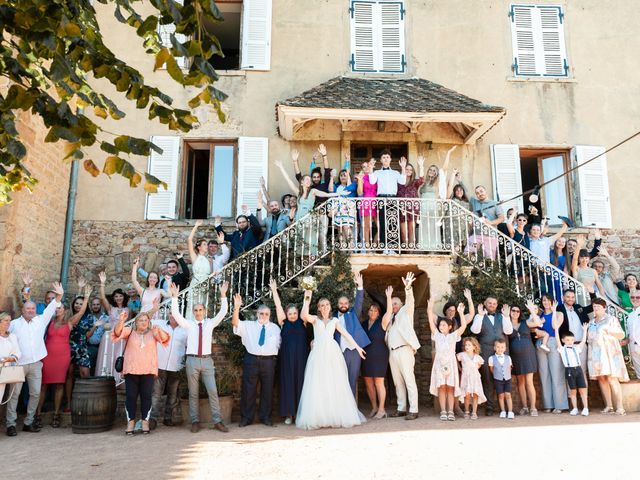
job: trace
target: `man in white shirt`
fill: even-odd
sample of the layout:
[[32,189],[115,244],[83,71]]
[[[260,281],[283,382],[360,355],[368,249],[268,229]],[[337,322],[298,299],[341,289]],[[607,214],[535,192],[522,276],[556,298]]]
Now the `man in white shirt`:
[[212,355],[212,337],[214,328],[220,324],[228,312],[228,301],[226,297],[229,282],[225,282],[219,286],[221,306],[219,311],[214,318],[205,318],[205,306],[200,303],[193,305],[194,321],[188,321],[181,315],[178,300],[178,287],[173,283],[170,288],[171,299],[171,313],[179,326],[187,331],[186,366],[189,394],[189,412],[191,420],[191,432],[196,433],[200,430],[199,419],[199,381],[201,377],[207,391],[214,428],[222,432],[229,432],[227,428],[222,421],[215,377],[214,365]]
[[220,272],[229,261],[231,251],[225,242],[224,233],[217,233],[217,240],[210,240],[208,243],[208,251],[207,255],[211,265],[212,272]]
[[[401,169],[400,173],[390,167],[391,161],[391,152],[386,149],[381,152],[381,158],[382,168],[369,175],[371,183],[377,183],[377,197],[396,197],[397,193],[398,185],[405,185],[406,181],[406,171],[407,159],[402,157],[399,162]],[[390,247],[388,248],[386,240],[386,223],[387,209],[384,203],[378,207],[379,215],[379,240],[383,247],[386,253],[391,253]]]
[[[389,361],[392,375],[396,390],[397,402],[397,411],[389,416],[394,417],[405,416],[405,420],[415,420],[418,416],[418,391],[414,373],[415,355],[420,346],[414,327],[414,311],[415,305],[412,287],[415,277],[412,272],[408,272],[406,277],[402,279],[405,289],[406,302],[404,306],[398,297],[392,297],[393,288],[389,286],[386,291],[387,295],[387,310],[383,319],[383,324],[388,324],[386,340],[390,352]],[[407,396],[409,405],[407,413]]]
[[[22,316],[12,321],[8,331],[16,335],[21,353],[18,363],[24,368],[25,379],[28,383],[29,391],[29,398],[26,417],[24,421],[23,431],[30,432],[40,432],[41,426],[33,422],[40,397],[42,374],[42,360],[47,354],[44,338],[45,332],[57,308],[61,306],[61,301],[64,291],[60,283],[53,283],[53,290],[55,297],[47,306],[41,315],[36,315],[36,303],[29,301],[25,302],[22,309]],[[16,436],[17,407],[19,395],[15,393],[8,403],[6,413],[6,432],[8,436]],[[20,392],[23,383],[15,385],[15,392]]]
[[260,400],[259,417],[261,422],[269,427],[273,425],[271,417],[273,389],[278,351],[281,343],[280,328],[274,323],[270,321],[270,310],[265,304],[258,307],[256,320],[240,321],[239,315],[243,297],[235,293],[232,320],[233,332],[240,337],[246,350],[243,361],[243,370],[241,396],[241,420],[238,426],[243,427],[252,423],[255,417],[257,388],[258,380],[260,384]]
[[[185,355],[188,335],[186,330],[178,325],[173,315],[169,312],[169,321],[157,320],[152,322],[170,335],[170,341],[168,345],[157,344],[158,367],[158,374],[154,382],[154,388],[152,398],[152,407],[150,423],[150,429],[155,428],[162,409],[164,410],[164,416],[163,425],[168,426],[173,426],[172,417],[173,411],[178,403],[178,394],[179,380],[178,371],[182,369]],[[166,389],[166,401],[162,406],[162,397]]]
[[629,338],[629,350],[633,366],[637,377],[640,378],[640,290],[634,290],[630,292],[630,297],[633,308],[633,311],[629,313],[627,320],[627,331]]
[[503,317],[501,313],[497,312],[498,300],[494,297],[490,296],[484,301],[484,306],[478,305],[478,312],[474,318],[470,330],[476,335],[481,347],[481,355],[485,363],[480,368],[483,390],[487,399],[485,412],[487,416],[493,415],[494,407],[494,398],[495,386],[493,381],[493,377],[489,369],[488,359],[494,354],[494,342],[497,340],[503,340],[508,347],[508,342],[507,335],[510,335],[513,331],[512,323],[508,317]]

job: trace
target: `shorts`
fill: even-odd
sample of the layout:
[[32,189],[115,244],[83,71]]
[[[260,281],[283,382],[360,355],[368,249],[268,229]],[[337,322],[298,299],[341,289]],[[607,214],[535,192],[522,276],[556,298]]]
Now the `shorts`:
[[567,384],[569,389],[572,390],[583,388],[587,388],[587,386],[583,372],[581,366],[575,367],[565,367],[565,376]]
[[511,379],[506,380],[502,380],[494,379],[495,387],[497,395],[498,394],[511,393],[512,389],[512,383]]

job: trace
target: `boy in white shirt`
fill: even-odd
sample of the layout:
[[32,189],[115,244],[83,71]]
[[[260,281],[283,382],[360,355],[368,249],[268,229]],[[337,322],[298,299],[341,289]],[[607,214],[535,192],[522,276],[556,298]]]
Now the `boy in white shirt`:
[[[501,412],[499,416],[501,418],[515,419],[511,395],[512,387],[511,373],[512,363],[511,357],[506,353],[506,341],[503,339],[499,339],[494,342],[495,354],[488,358],[488,366],[493,376],[496,391]],[[505,411],[505,400],[508,411]]]
[[[565,376],[569,392],[572,408],[570,415],[574,416],[578,415],[577,397],[576,390],[579,392],[583,405],[582,416],[589,416],[588,401],[588,392],[587,385],[581,364],[580,354],[585,346],[586,341],[579,345],[574,344],[575,339],[574,334],[570,331],[566,332],[560,337],[559,328],[556,328],[556,338],[562,338],[560,344],[559,342],[557,349],[560,354],[565,370]],[[588,325],[586,322],[582,327],[584,331],[583,338],[587,339],[587,332]]]

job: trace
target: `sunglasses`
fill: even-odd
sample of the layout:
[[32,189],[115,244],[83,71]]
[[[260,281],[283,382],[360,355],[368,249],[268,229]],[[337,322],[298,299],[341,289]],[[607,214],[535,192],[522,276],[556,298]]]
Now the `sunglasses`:
[[630,299],[640,299],[640,296],[630,296]]
[[520,309],[511,309],[511,312],[518,313],[522,312],[521,311]]
[[526,224],[527,220],[528,219],[520,218],[516,220],[519,222],[525,222]]

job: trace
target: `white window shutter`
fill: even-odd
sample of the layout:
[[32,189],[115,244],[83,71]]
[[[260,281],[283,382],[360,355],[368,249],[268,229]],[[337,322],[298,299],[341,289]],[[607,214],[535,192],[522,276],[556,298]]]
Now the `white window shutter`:
[[272,6],[272,0],[244,0],[243,5],[243,15],[241,65],[241,69],[264,70],[270,70],[271,34]]
[[237,198],[237,209],[239,213],[243,204],[247,205],[253,214],[257,206],[257,195],[261,188],[260,179],[261,175],[268,183],[268,138],[264,137],[240,137],[238,140],[238,171]]
[[[168,49],[172,49],[171,39],[170,35],[175,33],[176,28],[175,24],[171,23],[171,24],[164,25],[158,24],[157,31],[161,39],[161,44]],[[176,61],[180,69],[187,69],[189,66],[189,59],[186,57],[176,57]],[[180,43],[186,42],[188,38],[185,34],[177,33],[175,35],[176,40]],[[181,5],[183,5],[184,0],[174,0]]]
[[380,47],[380,71],[386,72],[399,73],[404,72],[405,61],[404,52],[404,10],[402,2],[395,2],[391,3],[379,3]]
[[599,155],[597,159],[577,169],[580,204],[580,213],[582,226],[595,226],[599,228],[611,228],[612,224],[606,155],[604,146],[577,146],[572,149],[572,158],[575,164],[579,166]]
[[[491,146],[491,151],[493,171],[493,187],[495,194],[495,200],[500,202],[522,194],[522,183],[520,163],[519,146],[512,144],[496,144]],[[520,213],[524,213],[523,201],[522,196],[514,200],[502,205],[505,215],[509,208],[515,208]]]
[[180,162],[180,150],[181,138],[178,136],[152,136],[150,141],[164,151],[161,155],[152,149],[148,163],[148,173],[167,183],[167,189],[159,187],[157,193],[146,195],[145,215],[145,219],[150,220],[176,219],[176,202],[178,186],[178,169]]
[[360,1],[352,0],[350,8],[351,67],[353,72],[371,72],[400,73],[404,72],[406,63],[405,58],[404,5],[402,1],[389,2],[385,1]]
[[367,72],[371,72],[375,71],[374,24],[374,3],[352,2],[351,11],[351,63],[353,71]]
[[564,33],[564,14],[560,6],[546,6],[512,5],[510,14],[512,34],[512,44],[514,60],[514,72],[516,76],[564,77],[568,75],[568,64]]

